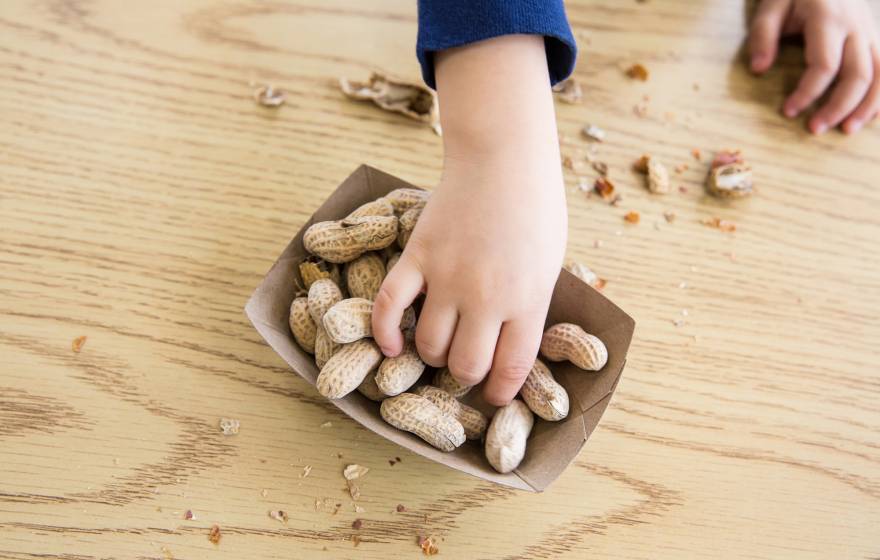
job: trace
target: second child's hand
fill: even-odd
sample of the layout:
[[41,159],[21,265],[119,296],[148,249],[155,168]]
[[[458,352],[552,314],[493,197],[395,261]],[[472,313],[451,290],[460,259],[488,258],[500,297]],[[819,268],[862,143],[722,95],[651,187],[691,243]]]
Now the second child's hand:
[[803,34],[805,45],[806,69],[796,89],[785,101],[782,111],[789,118],[796,117],[830,89],[828,100],[811,116],[808,125],[813,133],[820,134],[840,124],[845,133],[855,133],[880,113],[880,39],[870,8],[865,0],[761,0],[751,24],[749,43],[752,70],[757,73],[767,72],[776,59],[781,36]]

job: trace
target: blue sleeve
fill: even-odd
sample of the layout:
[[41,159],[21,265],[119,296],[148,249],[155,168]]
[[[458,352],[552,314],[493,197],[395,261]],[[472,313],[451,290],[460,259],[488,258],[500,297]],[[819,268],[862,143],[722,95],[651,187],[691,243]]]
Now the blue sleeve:
[[553,85],[569,76],[574,67],[576,55],[576,44],[567,20],[562,0],[418,0],[419,25],[417,47],[417,54],[426,84],[435,89],[433,54],[438,51],[499,36],[511,34],[535,34],[544,36],[549,73]]

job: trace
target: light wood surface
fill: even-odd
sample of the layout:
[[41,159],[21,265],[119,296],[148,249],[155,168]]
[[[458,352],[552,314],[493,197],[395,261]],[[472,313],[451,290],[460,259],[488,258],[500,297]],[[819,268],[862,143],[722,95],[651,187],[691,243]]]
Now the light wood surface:
[[[636,338],[615,400],[579,458],[547,492],[538,495],[499,488],[406,453],[344,417],[288,369],[249,325],[241,310],[248,296],[293,234],[334,187],[362,161],[426,187],[439,178],[442,141],[422,126],[341,97],[335,82],[340,76],[364,77],[373,66],[416,79],[414,1],[207,2],[3,1],[0,11],[0,558],[381,558],[421,556],[417,535],[435,536],[442,556],[453,558],[880,558],[880,256],[879,128],[848,138],[836,132],[817,139],[776,112],[801,70],[799,48],[785,47],[781,65],[760,80],[749,75],[739,60],[747,9],[738,1],[567,2],[582,52],[576,74],[585,89],[583,105],[557,105],[564,152],[578,159],[588,148],[577,132],[588,121],[608,130],[597,157],[609,164],[624,198],[615,208],[576,190],[577,175],[569,172],[570,253],[609,280],[604,292],[637,319]],[[723,147],[742,148],[755,170],[760,191],[751,199],[726,205],[703,195],[701,184],[711,152]],[[688,191],[652,197],[628,165],[645,151],[691,168],[674,179]],[[286,105],[271,111],[253,103],[251,81],[271,82],[289,92]],[[349,462],[370,466],[356,513],[340,471]],[[652,72],[646,84],[627,79],[622,70],[638,60]],[[734,235],[706,227],[699,220],[717,216],[737,223]],[[216,427],[221,416],[240,419],[241,433],[225,438]],[[207,540],[213,523],[223,531],[219,546]],[[629,209],[642,213],[638,226],[622,222]],[[269,518],[270,508],[288,512],[287,524]],[[70,349],[73,338],[89,337],[79,354]],[[646,117],[632,111],[648,95]],[[693,161],[691,148],[702,149],[704,162]]]

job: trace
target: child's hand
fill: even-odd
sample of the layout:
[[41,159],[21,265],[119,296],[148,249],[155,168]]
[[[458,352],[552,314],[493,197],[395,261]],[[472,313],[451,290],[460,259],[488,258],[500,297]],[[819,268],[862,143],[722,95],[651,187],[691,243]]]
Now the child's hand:
[[551,93],[542,37],[505,36],[440,53],[435,63],[446,151],[443,177],[426,206],[399,262],[389,273],[377,297],[373,317],[373,336],[386,355],[399,354],[403,342],[398,326],[404,310],[424,288],[426,296],[416,331],[416,344],[422,359],[432,366],[448,365],[454,377],[470,386],[489,375],[483,394],[491,404],[506,404],[517,394],[537,355],[546,314],[565,251],[567,219]]
[[775,60],[781,36],[803,33],[805,43],[805,55],[807,67],[796,89],[784,103],[783,112],[787,117],[795,117],[821,96],[836,80],[827,102],[810,118],[809,129],[818,135],[843,122],[842,129],[848,133],[856,132],[876,116],[880,108],[880,41],[869,6],[865,0],[761,0],[751,26],[750,36],[751,68],[755,73],[762,73],[769,69]]

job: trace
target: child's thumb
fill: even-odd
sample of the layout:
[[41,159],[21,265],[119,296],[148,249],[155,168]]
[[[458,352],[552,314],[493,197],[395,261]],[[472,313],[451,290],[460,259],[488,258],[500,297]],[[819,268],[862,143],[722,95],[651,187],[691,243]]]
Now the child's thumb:
[[404,251],[399,260],[388,273],[375,299],[371,321],[373,338],[386,356],[396,356],[403,350],[403,338],[400,327],[403,314],[421,292],[425,282],[422,273],[414,259]]

